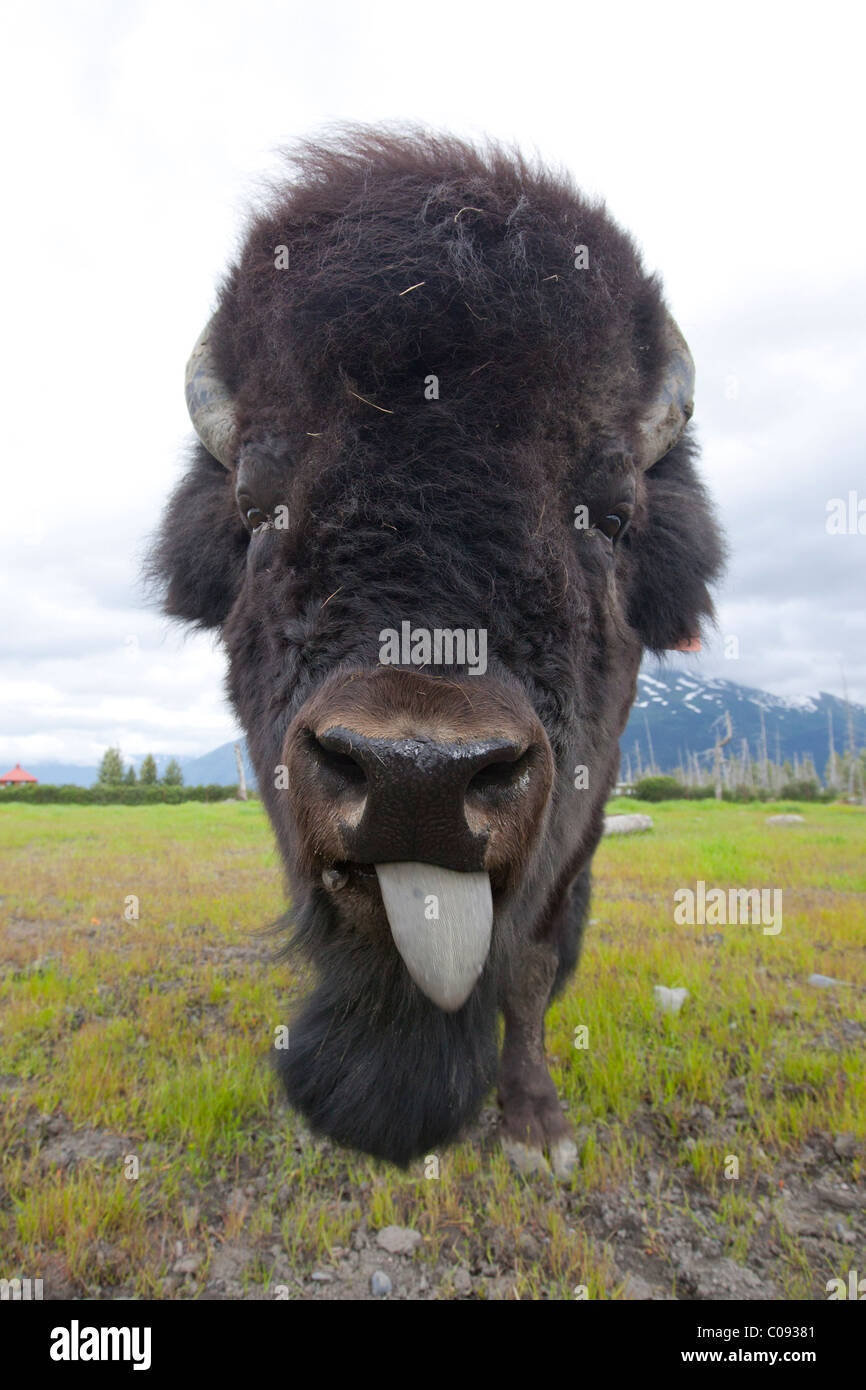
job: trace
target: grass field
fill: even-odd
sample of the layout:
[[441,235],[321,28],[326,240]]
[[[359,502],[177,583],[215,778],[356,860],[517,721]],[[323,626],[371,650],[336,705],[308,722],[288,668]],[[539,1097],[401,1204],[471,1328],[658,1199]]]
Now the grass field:
[[[516,1177],[497,1147],[495,1096],[465,1143],[405,1173],[314,1139],[283,1104],[267,1062],[276,1026],[288,1021],[305,983],[292,966],[273,959],[279,939],[260,930],[284,911],[280,865],[259,803],[144,807],[0,807],[0,1277],[43,1277],[45,1296],[369,1298],[372,1270],[388,1273],[395,1297],[573,1298],[579,1286],[591,1297],[826,1297],[826,1281],[866,1267],[866,813],[859,807],[627,803],[611,809],[648,811],[656,827],[646,835],[606,839],[597,856],[592,921],[579,973],[548,1017],[547,1047],[557,1085],[579,1134],[581,1162],[570,1186]],[[718,887],[779,887],[783,893],[783,930],[768,936],[759,925],[676,926],[672,893],[699,880]],[[375,1233],[390,1224],[413,1228],[422,1238],[411,1256],[385,1254]],[[690,997],[677,1017],[658,1012],[652,992],[655,984],[687,987]],[[766,827],[767,815],[797,808],[803,825]],[[806,983],[813,971],[846,983],[823,988]]]

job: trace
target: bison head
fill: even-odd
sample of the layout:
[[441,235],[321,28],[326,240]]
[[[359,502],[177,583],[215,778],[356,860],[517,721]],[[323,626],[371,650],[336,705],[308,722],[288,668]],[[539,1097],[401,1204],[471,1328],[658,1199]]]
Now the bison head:
[[298,943],[314,961],[319,978],[280,1063],[290,1099],[335,1139],[400,1162],[454,1137],[495,1075],[497,1011],[507,1018],[500,1091],[511,1140],[549,1149],[566,1142],[539,1040],[550,991],[576,962],[589,874],[643,652],[692,644],[711,609],[707,586],[720,565],[720,544],[685,431],[692,407],[692,357],[629,237],[567,181],[501,150],[358,129],[332,142],[299,147],[294,176],[255,217],[187,371],[187,397],[200,444],[168,507],[153,558],[168,614],[220,631],[229,657],[229,687],[289,873]]

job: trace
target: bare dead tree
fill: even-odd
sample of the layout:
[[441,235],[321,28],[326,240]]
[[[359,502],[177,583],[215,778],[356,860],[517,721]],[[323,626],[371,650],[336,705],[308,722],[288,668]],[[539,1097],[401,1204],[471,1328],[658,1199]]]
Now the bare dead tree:
[[715,795],[717,800],[722,799],[724,768],[724,756],[722,750],[732,738],[732,728],[730,715],[726,710],[723,716],[713,722],[713,729],[724,722],[725,732],[724,738],[719,732],[716,738],[713,750],[714,756]]
[[760,750],[761,766],[761,783],[764,788],[769,789],[770,784],[769,771],[769,765],[765,716],[763,705],[760,710],[761,738]]
[[831,789],[836,790],[838,786],[838,779],[837,762],[834,741],[833,718],[832,709],[828,707],[828,742],[829,746],[828,765],[828,784]]
[[846,710],[847,736],[849,758],[848,781],[848,796],[851,801],[856,800],[856,783],[859,782],[860,803],[866,805],[866,792],[864,792],[864,783],[862,769],[857,753],[855,741],[852,711],[848,696],[846,675],[843,667],[843,692]]
[[693,780],[692,757],[691,751],[687,746],[685,750],[685,779],[687,787],[696,785]]
[[238,778],[238,799],[242,801],[248,801],[247,790],[241,747],[240,743],[234,743],[234,750],[236,759]]
[[650,763],[650,771],[651,775],[657,775],[659,770],[655,761],[654,753],[650,731],[647,717],[644,713],[644,721],[647,735]]
[[748,740],[744,738],[742,741],[742,785],[751,789],[754,785],[751,757],[749,749]]

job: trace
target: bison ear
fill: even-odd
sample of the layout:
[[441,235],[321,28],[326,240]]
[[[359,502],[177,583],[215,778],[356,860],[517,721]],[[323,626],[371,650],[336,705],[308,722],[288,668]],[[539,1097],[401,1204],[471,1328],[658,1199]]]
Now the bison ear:
[[161,596],[163,609],[168,615],[207,628],[222,626],[239,592],[245,565],[248,534],[238,513],[230,473],[199,444],[192,465],[171,496],[146,564],[148,577]]
[[694,468],[696,446],[685,437],[644,475],[646,488],[645,519],[624,538],[623,544],[629,544],[633,559],[629,582],[628,620],[647,648],[658,654],[666,650],[699,651],[702,620],[713,620],[714,610],[708,586],[720,576],[726,552],[709,497]]

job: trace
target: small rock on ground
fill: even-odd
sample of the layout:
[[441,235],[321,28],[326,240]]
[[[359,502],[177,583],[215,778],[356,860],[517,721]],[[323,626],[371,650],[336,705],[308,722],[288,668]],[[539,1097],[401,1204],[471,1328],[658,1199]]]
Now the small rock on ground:
[[392,1225],[382,1229],[377,1233],[376,1240],[377,1245],[388,1253],[394,1255],[411,1255],[421,1242],[422,1238],[420,1234],[410,1228],[405,1228]]
[[654,995],[657,1005],[662,1011],[675,1015],[679,1013],[685,1001],[688,997],[688,991],[684,988],[671,988],[658,985],[654,987]]
[[641,814],[623,814],[604,818],[604,834],[620,834],[647,831],[653,828],[653,822],[650,816]]

